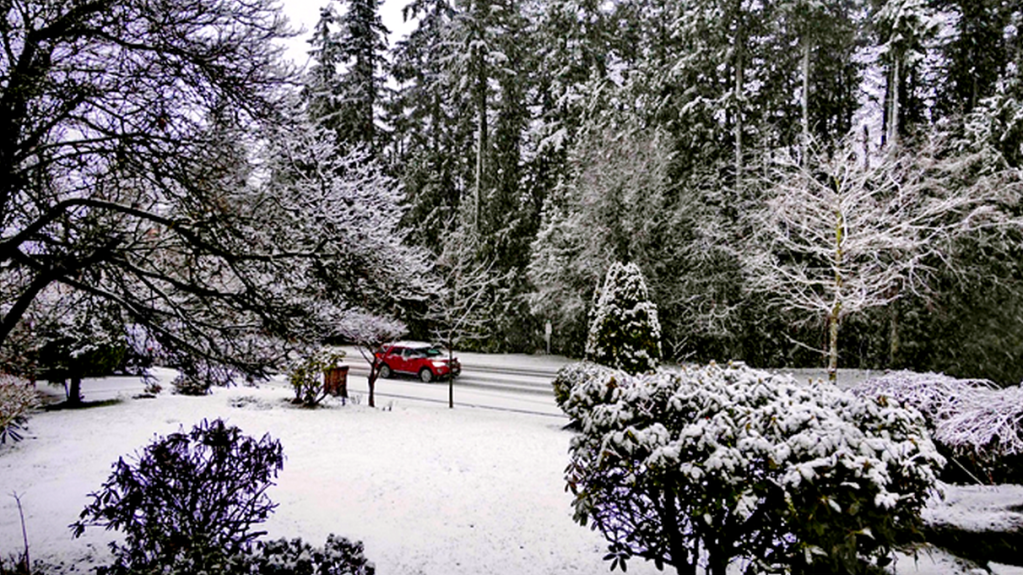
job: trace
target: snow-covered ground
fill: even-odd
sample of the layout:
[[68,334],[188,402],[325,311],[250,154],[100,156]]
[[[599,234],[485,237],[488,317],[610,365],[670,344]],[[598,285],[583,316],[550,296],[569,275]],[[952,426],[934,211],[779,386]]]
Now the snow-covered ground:
[[[13,492],[21,497],[33,559],[76,565],[78,571],[106,559],[105,544],[116,535],[93,528],[76,541],[68,528],[119,457],[134,452],[155,437],[219,416],[251,435],[269,433],[282,441],[287,461],[271,496],[280,506],[265,527],[271,537],[299,537],[320,546],[330,532],[362,541],[379,574],[558,574],[607,572],[601,535],[575,524],[562,477],[571,433],[562,429],[565,417],[463,407],[450,410],[441,404],[389,399],[373,410],[361,403],[342,406],[329,400],[325,409],[307,410],[289,405],[290,391],[279,381],[257,388],[216,389],[211,396],[195,398],[163,394],[154,399],[130,399],[131,381],[87,381],[86,390],[122,389],[126,398],[118,404],[79,410],[38,413],[30,420],[28,436],[21,443],[0,447],[0,555],[7,557],[21,549],[21,528]],[[906,557],[899,561],[899,574],[964,573],[950,558],[921,555],[918,562]],[[656,573],[654,566],[637,560],[629,564],[629,573]],[[171,375],[162,371],[157,375],[167,384]],[[353,390],[365,384],[353,376]]]

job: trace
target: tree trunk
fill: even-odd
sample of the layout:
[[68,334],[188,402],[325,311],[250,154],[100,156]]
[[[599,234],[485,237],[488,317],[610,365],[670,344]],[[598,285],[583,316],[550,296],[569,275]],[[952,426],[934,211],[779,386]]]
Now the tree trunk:
[[896,362],[899,353],[901,345],[899,333],[899,325],[898,316],[899,318],[898,302],[894,301],[889,307],[890,315],[889,366],[890,369],[894,369],[898,366]]
[[453,398],[453,388],[454,374],[450,371],[453,363],[453,353],[452,346],[454,333],[449,333],[448,343],[449,375],[449,392],[448,396],[449,402],[449,409],[453,409],[454,405]]
[[69,375],[70,382],[70,386],[68,387],[66,400],[68,405],[76,406],[81,405],[82,401],[81,388],[81,374],[74,372]]
[[829,333],[829,340],[828,363],[827,371],[829,381],[833,383],[837,383],[838,349],[838,340],[839,324],[838,315],[841,308],[841,302],[837,297],[832,310],[828,317]]
[[828,317],[829,328],[828,371],[829,382],[837,383],[838,351],[838,342],[839,322],[842,310],[842,290],[843,286],[842,265],[844,257],[843,247],[844,239],[844,215],[840,212],[836,212],[835,247],[833,264],[834,268],[834,301]]
[[483,194],[483,180],[485,167],[484,156],[487,148],[488,132],[487,105],[487,79],[484,60],[481,55],[477,55],[477,73],[475,95],[478,119],[477,150],[475,177],[476,181],[475,189],[474,224],[477,234],[482,231],[481,227]]
[[870,170],[870,159],[869,128],[866,123],[863,126],[863,148],[864,168],[865,172]]
[[742,87],[744,83],[744,66],[742,48],[743,41],[741,31],[741,21],[739,27],[739,33],[737,33],[735,49],[736,53],[734,94],[736,111],[735,112],[735,180],[737,189],[741,188],[742,182],[743,158],[743,145],[742,141],[743,129]]
[[887,141],[890,146],[896,146],[898,142],[899,124],[899,115],[900,113],[899,104],[901,61],[897,56],[894,62],[891,76],[889,110],[887,125]]
[[369,392],[368,397],[368,403],[369,407],[375,407],[375,384],[379,375],[379,362],[374,359],[374,360],[371,364],[370,372],[368,378],[368,388]]
[[802,40],[802,93],[801,111],[802,115],[801,122],[802,136],[800,144],[801,152],[801,161],[802,165],[806,165],[806,159],[810,142],[809,115],[809,96],[810,74],[810,43],[805,31]]
[[675,567],[677,575],[696,575],[696,568],[698,553],[698,549],[693,549],[691,554],[686,544],[686,537],[678,520],[678,512],[675,502],[675,495],[670,492],[666,492],[662,495],[663,513],[663,518],[665,533],[668,539],[668,547],[672,563]]

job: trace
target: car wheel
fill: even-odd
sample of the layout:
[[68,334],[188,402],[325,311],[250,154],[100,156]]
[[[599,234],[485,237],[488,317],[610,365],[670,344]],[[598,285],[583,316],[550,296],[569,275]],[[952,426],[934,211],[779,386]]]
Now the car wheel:
[[424,368],[420,370],[419,375],[422,382],[426,383],[430,383],[433,379],[433,375],[432,371],[428,368]]
[[382,378],[387,379],[391,378],[392,374],[392,370],[390,369],[388,365],[384,364],[380,367],[379,376]]

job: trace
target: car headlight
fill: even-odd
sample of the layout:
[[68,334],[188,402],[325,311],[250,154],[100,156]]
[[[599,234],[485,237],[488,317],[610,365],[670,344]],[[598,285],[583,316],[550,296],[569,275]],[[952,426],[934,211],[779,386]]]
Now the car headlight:
[[440,368],[445,367],[445,362],[438,360],[432,360],[431,363],[434,367]]

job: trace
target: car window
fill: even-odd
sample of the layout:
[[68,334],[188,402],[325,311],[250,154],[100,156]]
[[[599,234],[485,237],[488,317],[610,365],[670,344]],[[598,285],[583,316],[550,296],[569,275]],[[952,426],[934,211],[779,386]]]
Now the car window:
[[437,348],[428,348],[425,353],[427,357],[437,357],[443,355],[443,351]]

